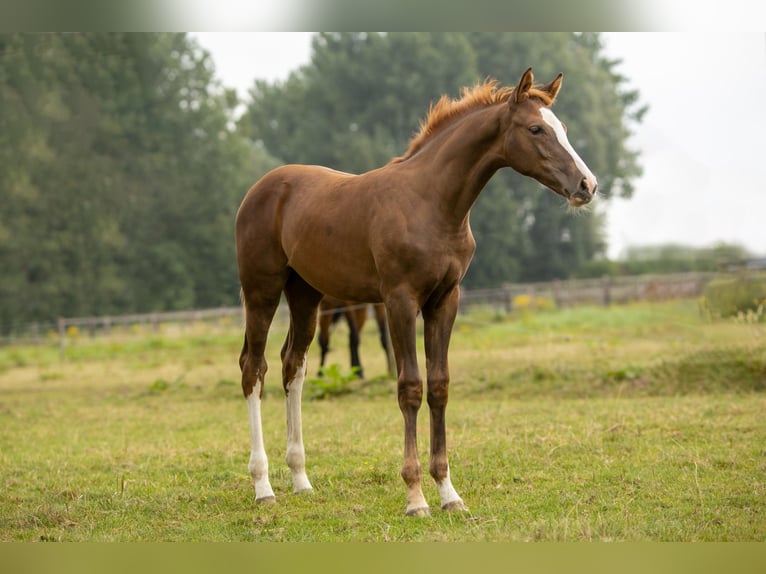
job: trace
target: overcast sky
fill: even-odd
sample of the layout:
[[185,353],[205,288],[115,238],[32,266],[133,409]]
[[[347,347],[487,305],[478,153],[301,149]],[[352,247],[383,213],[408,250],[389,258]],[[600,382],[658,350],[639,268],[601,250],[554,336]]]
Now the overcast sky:
[[[638,181],[633,199],[603,201],[599,207],[607,212],[610,257],[619,257],[626,246],[673,242],[705,247],[719,241],[740,243],[756,254],[766,254],[766,147],[763,140],[766,130],[766,35],[762,32],[734,33],[609,33],[604,35],[607,55],[622,58],[621,72],[628,77],[630,86],[637,88],[649,109],[632,142],[640,152],[645,175]],[[194,33],[203,47],[212,53],[220,80],[244,96],[256,78],[279,80],[310,59],[310,34],[297,32],[273,33]],[[566,98],[566,81],[559,97]]]

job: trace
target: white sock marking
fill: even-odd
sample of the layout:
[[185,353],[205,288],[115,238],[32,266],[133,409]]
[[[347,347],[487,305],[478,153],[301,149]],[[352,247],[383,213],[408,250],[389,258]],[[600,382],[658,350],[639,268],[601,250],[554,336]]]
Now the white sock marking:
[[247,398],[251,435],[251,453],[248,468],[254,481],[256,500],[275,496],[270,484],[268,476],[268,459],[264,448],[261,417],[261,405],[260,392],[263,382],[258,380],[252,392]]
[[597,182],[593,174],[574,149],[568,139],[562,123],[550,109],[545,107],[541,107],[540,112],[544,121],[553,129],[558,141],[570,155],[574,161],[576,166],[591,185],[594,190]]
[[457,493],[452,484],[450,478],[449,471],[448,469],[447,476],[439,483],[437,483],[442,507],[452,502],[462,501],[461,497]]
[[301,401],[302,389],[306,371],[306,360],[305,355],[292,380],[287,385],[286,407],[287,429],[287,442],[286,461],[292,473],[294,492],[313,490],[305,470],[305,454],[302,436]]

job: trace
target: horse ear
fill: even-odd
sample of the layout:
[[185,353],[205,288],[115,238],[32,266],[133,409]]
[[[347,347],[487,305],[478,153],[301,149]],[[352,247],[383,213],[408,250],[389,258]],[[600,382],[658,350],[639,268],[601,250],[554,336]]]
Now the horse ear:
[[514,93],[514,99],[515,103],[519,103],[528,97],[528,90],[532,87],[534,78],[531,67],[524,72]]
[[561,87],[563,77],[563,73],[559,73],[553,81],[539,89],[549,94],[552,100],[555,100],[558,93]]

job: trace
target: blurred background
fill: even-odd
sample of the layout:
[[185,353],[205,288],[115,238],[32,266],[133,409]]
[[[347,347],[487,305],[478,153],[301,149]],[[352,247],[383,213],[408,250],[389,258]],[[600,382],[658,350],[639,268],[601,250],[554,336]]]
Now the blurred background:
[[761,174],[766,92],[766,38],[763,33],[605,33],[445,32],[337,33],[283,32],[233,33],[91,33],[0,34],[0,334],[14,333],[57,318],[196,309],[238,305],[238,284],[233,245],[233,219],[244,193],[266,171],[284,163],[314,163],[356,173],[377,167],[403,152],[431,102],[491,76],[514,86],[523,70],[532,65],[537,81],[548,82],[560,71],[565,77],[555,112],[567,125],[573,145],[598,177],[600,196],[591,210],[572,215],[555,195],[509,170],[502,170],[490,182],[473,209],[471,222],[479,247],[463,286],[468,290],[519,283],[660,273],[721,271],[763,264],[766,203]]

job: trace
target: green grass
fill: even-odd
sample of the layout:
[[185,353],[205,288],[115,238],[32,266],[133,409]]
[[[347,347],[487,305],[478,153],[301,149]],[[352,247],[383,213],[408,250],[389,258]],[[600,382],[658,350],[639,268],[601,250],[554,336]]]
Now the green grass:
[[[198,327],[174,335],[135,334],[72,342],[62,363],[56,346],[0,348],[0,540],[111,541],[205,540],[210,541],[378,541],[563,540],[764,541],[766,537],[766,332],[764,326],[700,320],[695,301],[602,308],[581,308],[499,318],[489,309],[458,318],[451,351],[452,382],[448,418],[448,439],[453,482],[472,511],[458,515],[439,511],[437,490],[427,475],[423,486],[434,516],[424,520],[404,517],[404,486],[399,476],[403,436],[394,383],[385,376],[385,360],[371,324],[366,325],[361,354],[369,380],[348,382],[352,393],[304,401],[304,435],[313,495],[293,495],[284,459],[285,427],[278,357],[285,325],[276,325],[268,348],[269,372],[263,408],[265,441],[278,505],[256,506],[247,466],[249,446],[246,404],[241,395],[237,362],[242,333],[236,327]],[[335,332],[330,363],[349,373],[345,332]],[[419,421],[421,464],[428,469],[428,414],[424,404]],[[311,348],[309,369],[316,369],[318,350]]]

